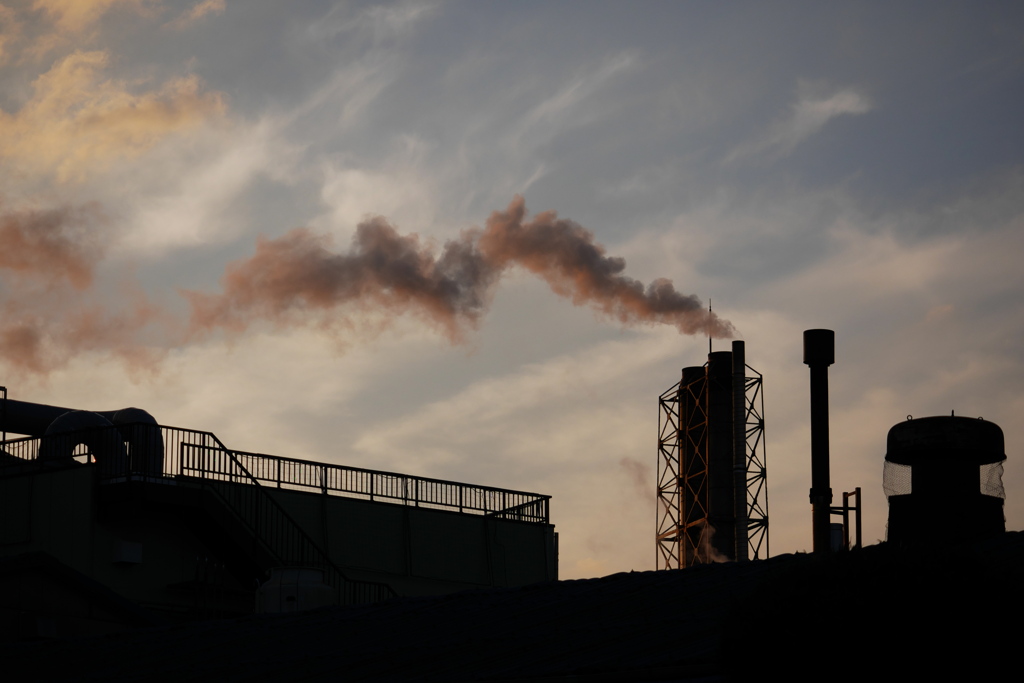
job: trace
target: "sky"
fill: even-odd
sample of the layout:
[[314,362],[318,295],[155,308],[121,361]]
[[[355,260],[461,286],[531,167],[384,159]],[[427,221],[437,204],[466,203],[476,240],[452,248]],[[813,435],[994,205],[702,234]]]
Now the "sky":
[[832,486],[836,494],[862,487],[865,542],[884,540],[887,509],[881,479],[887,429],[908,417],[955,413],[995,421],[1006,433],[1006,528],[1024,529],[1024,267],[1024,4],[1008,2],[732,2],[267,2],[126,0],[0,1],[0,382],[14,399],[94,410],[143,407],[163,424],[212,431],[231,448],[548,494],[559,539],[561,579],[654,569],[658,396],[707,355],[709,330],[719,351],[731,335],[746,342],[747,363],[764,376],[771,554],[811,549],[808,369],[802,363],[802,330],[835,329],[836,363],[830,370]]

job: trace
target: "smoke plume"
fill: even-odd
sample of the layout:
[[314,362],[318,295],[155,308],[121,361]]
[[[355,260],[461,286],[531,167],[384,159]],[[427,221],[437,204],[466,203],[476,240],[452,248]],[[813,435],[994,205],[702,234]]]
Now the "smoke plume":
[[[56,209],[0,212],[0,356],[9,370],[19,373],[48,374],[81,353],[96,352],[115,355],[126,361],[130,371],[155,370],[161,345],[147,342],[180,338],[180,327],[158,306],[152,305],[134,279],[129,277],[117,283],[118,300],[98,294],[95,287],[96,269],[103,256],[102,212],[96,203],[77,207],[67,206]],[[161,333],[145,338],[146,331],[162,323]]]
[[609,256],[588,230],[549,211],[528,219],[522,197],[516,197],[504,211],[493,212],[483,227],[467,230],[438,249],[413,234],[402,235],[381,216],[360,223],[347,253],[333,251],[330,238],[299,227],[276,239],[258,239],[255,255],[227,265],[220,293],[182,291],[191,308],[188,325],[149,299],[132,276],[104,295],[94,284],[95,267],[103,256],[95,206],[0,213],[0,356],[12,370],[45,374],[83,353],[101,353],[123,358],[132,371],[154,371],[165,349],[218,330],[240,333],[263,321],[282,326],[315,324],[356,326],[412,313],[441,331],[452,343],[460,343],[480,324],[502,276],[512,268],[520,267],[544,280],[556,293],[625,325],[668,324],[687,334],[705,332],[722,339],[734,333],[731,324],[706,311],[696,297],[678,293],[669,280],[659,279],[647,286],[624,275],[625,260]]
[[461,342],[468,330],[475,329],[486,310],[501,275],[510,267],[520,266],[546,281],[554,292],[627,325],[666,323],[687,334],[705,332],[722,339],[733,335],[732,325],[705,310],[697,297],[678,293],[668,279],[658,279],[647,286],[624,275],[625,260],[608,256],[586,228],[547,211],[527,220],[524,200],[517,196],[505,211],[493,212],[483,229],[464,231],[458,239],[446,242],[438,255],[415,234],[402,235],[381,216],[359,224],[349,253],[332,253],[329,240],[300,227],[274,240],[260,239],[254,256],[228,265],[221,294],[184,291],[192,306],[191,330],[194,334],[218,328],[241,332],[260,319],[284,324],[310,310],[324,312],[342,308],[353,311],[413,312],[441,329],[452,342]]
[[324,311],[347,305],[358,311],[376,310],[395,314],[413,311],[439,327],[454,343],[462,340],[467,327],[473,328],[486,308],[496,273],[484,259],[469,236],[446,243],[439,257],[415,235],[401,235],[381,217],[359,224],[349,254],[332,253],[329,239],[300,227],[275,240],[259,239],[255,256],[229,265],[223,280],[223,294],[215,295],[189,291],[183,292],[192,305],[192,332],[220,327],[240,332],[260,318],[284,324],[292,314],[313,310]]
[[595,242],[592,233],[573,221],[558,218],[554,211],[543,212],[526,221],[525,201],[518,195],[504,212],[494,212],[488,220],[485,231],[479,237],[479,246],[489,264],[502,269],[514,263],[543,278],[557,294],[570,298],[577,305],[588,305],[626,325],[650,323],[670,324],[685,334],[708,333],[717,338],[730,338],[735,332],[731,324],[706,311],[697,296],[680,294],[669,279],[657,279],[645,288],[642,283],[622,274],[626,264],[623,258],[607,257],[603,246]]
[[99,255],[98,245],[92,240],[90,226],[99,211],[93,205],[75,209],[66,207],[52,210],[11,212],[0,214],[0,270],[12,271],[21,277],[45,282],[50,286],[56,286],[65,280],[76,289],[83,290],[91,285],[93,278],[93,266]]

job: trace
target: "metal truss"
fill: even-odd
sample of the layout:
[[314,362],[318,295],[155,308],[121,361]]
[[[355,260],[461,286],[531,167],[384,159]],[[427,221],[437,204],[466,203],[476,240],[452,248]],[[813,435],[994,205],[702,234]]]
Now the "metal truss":
[[[687,384],[677,383],[659,397],[658,501],[656,515],[656,569],[678,569],[712,561],[709,555],[707,430],[707,382],[701,378]],[[764,430],[763,379],[760,373],[747,366],[752,375],[745,377],[746,468],[748,544],[748,558],[763,559],[769,556],[768,531],[768,495],[766,483],[766,460]]]
[[658,484],[656,516],[657,569],[675,569],[684,567],[681,540],[682,499],[680,450],[679,397],[679,382],[659,397],[659,447],[657,480]]
[[748,555],[751,559],[764,559],[769,557],[768,512],[768,498],[764,423],[763,376],[747,364],[746,369],[755,376],[745,376],[745,398],[747,493]]

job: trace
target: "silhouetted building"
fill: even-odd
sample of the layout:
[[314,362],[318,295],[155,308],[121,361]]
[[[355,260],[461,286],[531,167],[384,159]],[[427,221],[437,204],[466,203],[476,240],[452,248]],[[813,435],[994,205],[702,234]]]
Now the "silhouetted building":
[[487,586],[516,586],[557,578],[556,534],[549,518],[549,496],[227,449],[212,433],[162,426],[141,409],[94,413],[8,400],[0,412],[5,432],[30,435],[0,442],[0,559],[0,574],[23,590],[3,592],[0,603],[7,634],[36,635],[100,632],[155,619],[205,618],[252,613],[257,589],[274,568],[305,568],[279,577],[301,576],[293,591],[262,603],[284,612],[301,605],[311,577],[322,577],[321,585],[310,589],[334,604],[368,603],[399,595],[434,595]]

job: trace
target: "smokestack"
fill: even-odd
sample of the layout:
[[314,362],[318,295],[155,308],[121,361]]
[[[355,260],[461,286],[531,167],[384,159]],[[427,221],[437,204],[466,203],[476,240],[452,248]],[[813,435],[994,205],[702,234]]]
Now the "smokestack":
[[830,552],[831,544],[830,520],[832,499],[832,491],[830,486],[829,453],[828,367],[834,363],[834,331],[825,329],[813,329],[804,331],[804,350],[803,361],[810,369],[811,437],[811,468],[812,484],[809,497],[812,505],[813,527],[813,549],[816,554],[826,554]]

